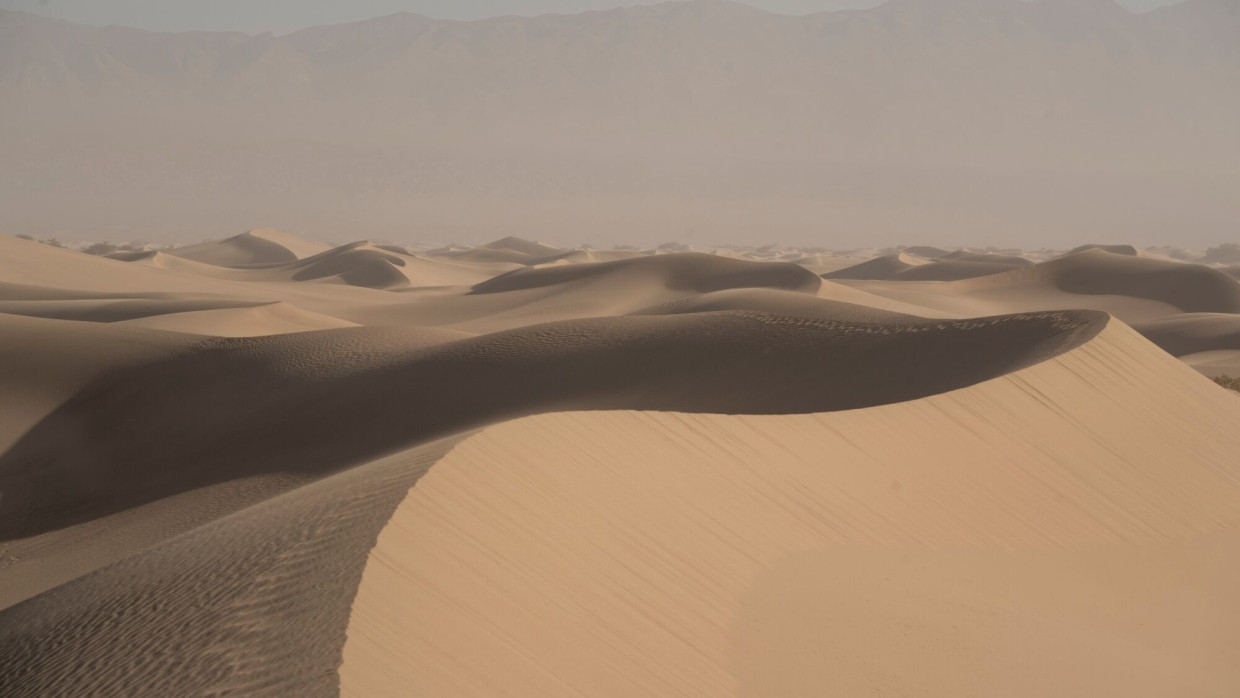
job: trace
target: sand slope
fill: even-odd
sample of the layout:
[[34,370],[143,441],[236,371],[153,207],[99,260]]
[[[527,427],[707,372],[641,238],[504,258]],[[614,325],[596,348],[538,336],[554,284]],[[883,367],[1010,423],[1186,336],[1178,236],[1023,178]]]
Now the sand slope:
[[328,251],[328,246],[322,243],[310,241],[269,228],[259,228],[222,240],[166,250],[165,254],[215,266],[234,267],[261,264],[287,263]]
[[[4,536],[39,534],[7,546],[24,600],[0,613],[0,652],[15,658],[0,671],[0,687],[15,695],[40,695],[50,691],[189,692],[266,686],[308,695],[331,689],[334,651],[330,634],[310,639],[302,628],[339,621],[368,540],[382,522],[383,507],[367,505],[377,497],[393,506],[418,471],[404,455],[385,460],[388,476],[367,476],[373,458],[489,421],[549,410],[616,408],[785,413],[850,408],[941,392],[1017,369],[1083,343],[1103,328],[1102,316],[1065,313],[911,325],[846,324],[735,311],[671,316],[563,322],[456,341],[411,335],[409,328],[358,328],[252,339],[203,341],[172,357],[112,373],[83,390],[25,435],[0,464]],[[113,566],[82,568],[58,533],[80,531],[87,524],[120,532],[105,536]],[[159,644],[176,644],[176,664],[140,662]],[[900,360],[911,347],[938,361],[911,365]],[[170,518],[160,502],[192,502]],[[216,416],[209,424],[185,419],[187,412]],[[63,587],[37,589],[61,574]],[[136,526],[141,540],[117,539]]]
[[1131,323],[1146,321],[1175,314],[1203,312],[1240,313],[1240,283],[1218,270],[1198,265],[1117,254],[1098,249],[1090,249],[1031,266],[1015,269],[1003,273],[946,283],[895,281],[844,281],[856,289],[902,302],[967,316],[1054,309],[1089,308],[1105,311]]
[[1221,313],[1187,313],[1133,325],[1136,329],[1161,348],[1175,356],[1211,351],[1229,350],[1240,351],[1240,315]]
[[[1099,314],[1053,313],[913,324],[858,324],[733,310],[729,312],[565,321],[443,343],[439,330],[404,327],[352,328],[263,337],[207,340],[172,358],[113,373],[85,388],[34,427],[0,459],[0,539],[34,535],[211,484],[278,473],[316,477],[414,443],[502,419],[540,411],[590,407],[777,413],[849,409],[922,397],[990,378],[1051,356],[1096,333],[1104,321]],[[346,429],[313,429],[316,424],[348,424]],[[212,420],[192,420],[194,414],[213,414]]]
[[909,251],[880,257],[843,269],[823,274],[823,278],[834,280],[891,280],[914,281],[951,281],[991,275],[1017,268],[1031,266],[1031,262],[1023,258],[996,254],[972,253],[962,250],[950,253],[935,254],[942,251],[931,249],[927,253],[936,255],[931,259],[916,256]]
[[[1087,307],[1120,313],[1157,344],[1208,374],[1239,363],[1237,282],[1216,269],[1089,249],[1035,266],[1018,257],[938,250],[887,280],[825,280],[790,259],[840,265],[846,258],[776,246],[703,252],[567,251],[517,238],[423,254],[363,241],[330,249],[267,230],[173,254],[153,251],[108,260],[0,235],[0,695],[335,695],[345,639],[344,691],[352,695],[854,695],[1235,695],[1237,534],[1237,400],[1121,323]],[[1000,266],[1023,267],[968,280],[912,281]]]
[[1154,348],[1125,326],[1113,324],[1086,346],[1000,379],[922,400],[849,412],[775,417],[610,412],[543,415],[494,426],[462,443],[417,484],[378,539],[352,610],[342,670],[343,695],[755,695],[1099,696],[1236,695],[1240,684],[1233,660],[1240,648],[1234,585],[1240,581],[1240,432],[1240,401]]

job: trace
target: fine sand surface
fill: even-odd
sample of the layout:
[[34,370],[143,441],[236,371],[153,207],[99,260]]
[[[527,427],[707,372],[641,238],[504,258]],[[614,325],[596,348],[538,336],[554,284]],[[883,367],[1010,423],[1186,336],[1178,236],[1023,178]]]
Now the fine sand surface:
[[372,551],[350,621],[341,679],[345,695],[693,695],[1170,696],[1232,696],[1240,689],[1234,658],[1240,647],[1235,586],[1240,580],[1239,402],[1117,323],[1081,348],[1002,378],[927,399],[850,412],[776,417],[613,412],[548,414],[494,426],[460,444],[411,491]]
[[169,695],[627,695],[1232,696],[1240,694],[1238,602],[1231,591],[1240,581],[1240,397],[1201,376],[1240,372],[1240,282],[1215,267],[1174,261],[1117,246],[1024,256],[924,247],[861,254],[775,248],[574,250],[517,238],[424,251],[362,241],[336,247],[261,228],[212,243],[99,257],[0,235],[0,696]]

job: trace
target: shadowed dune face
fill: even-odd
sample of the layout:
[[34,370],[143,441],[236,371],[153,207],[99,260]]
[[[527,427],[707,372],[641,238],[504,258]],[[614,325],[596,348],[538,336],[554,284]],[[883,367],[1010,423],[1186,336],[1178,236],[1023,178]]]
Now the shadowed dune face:
[[[1240,282],[1219,270],[1198,264],[1112,253],[1101,249],[1088,250],[986,276],[944,282],[926,281],[920,282],[897,276],[884,280],[839,280],[855,289],[914,306],[931,308],[961,316],[970,316],[1055,309],[1088,308],[1108,312],[1131,324],[1184,313],[1240,313]],[[910,268],[907,273],[928,273],[937,264],[964,264],[960,262],[936,262]]]
[[1001,262],[996,262],[961,260],[935,262],[910,268],[895,277],[902,280],[949,281],[981,277],[1005,272],[1015,268],[1030,266],[1026,264],[1016,264]]
[[1217,351],[1240,351],[1240,315],[1220,313],[1188,313],[1134,325],[1136,330],[1164,350],[1177,357],[1195,353]]
[[1161,301],[1175,306],[1184,312],[1240,313],[1240,282],[1217,270],[1203,266],[1135,257],[1098,250],[1091,250],[1042,264],[1042,271],[1051,275],[1057,287],[1066,292],[1081,294],[1114,294]]
[[1139,251],[1134,246],[1126,244],[1085,244],[1077,247],[1064,254],[1065,257],[1093,250],[1100,250],[1108,253],[1135,257],[1140,255]]
[[766,312],[792,317],[799,317],[848,322],[897,322],[915,324],[921,322],[931,323],[935,322],[911,315],[882,310],[858,304],[827,299],[802,293],[770,289],[752,289],[747,288],[725,290],[699,294],[657,305],[630,314],[633,315],[663,315],[733,310],[744,310]]
[[413,483],[457,441],[452,439],[428,444],[305,487],[215,521],[0,612],[0,695],[16,698],[103,695],[134,696],[261,695],[327,698],[339,695],[337,672],[352,599],[374,539]]
[[0,301],[0,313],[52,319],[73,320],[108,323],[169,314],[212,310],[253,308],[262,305],[262,302],[224,299],[179,299],[135,298],[89,299],[69,300],[11,301]]
[[608,262],[523,269],[513,271],[477,285],[473,289],[474,295],[533,289],[585,281],[596,283],[607,281],[630,283],[656,279],[669,289],[702,293],[740,287],[772,288],[814,293],[822,283],[816,276],[799,265],[787,263],[766,263],[745,261],[698,253],[678,253]]
[[389,251],[372,248],[334,250],[304,261],[294,266],[295,271],[292,276],[293,281],[319,280],[329,277],[339,277],[343,282],[351,285],[381,289],[409,287],[410,281],[400,270],[407,265],[400,255]]
[[833,280],[864,280],[891,279],[916,266],[929,263],[929,261],[902,253],[874,258],[850,267],[823,274],[822,278]]
[[105,377],[46,418],[0,459],[0,538],[22,537],[124,509],[187,489],[240,477],[281,471],[317,477],[409,445],[502,419],[538,412],[574,409],[627,409],[780,414],[845,410],[907,400],[964,387],[1038,362],[1088,340],[1106,324],[1105,314],[1061,312],[915,324],[854,324],[735,311],[699,314],[567,321],[497,333],[417,350],[415,331],[407,328],[359,328],[207,342],[188,354]]
[[978,254],[960,250],[952,253],[946,253],[929,259],[914,257],[904,253],[880,257],[840,270],[823,274],[822,278],[833,280],[890,280],[913,281],[952,281],[986,276],[1033,265],[1031,261],[1018,257],[993,254]]

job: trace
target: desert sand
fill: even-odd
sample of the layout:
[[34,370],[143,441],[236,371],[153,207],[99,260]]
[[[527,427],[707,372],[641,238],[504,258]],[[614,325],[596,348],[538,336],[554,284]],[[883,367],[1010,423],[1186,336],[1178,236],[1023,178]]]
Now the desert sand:
[[1234,696],[1240,693],[1240,562],[1240,396],[1208,379],[1240,368],[1240,284],[1222,263],[1188,262],[1122,245],[1092,245],[1061,253],[915,248],[865,251],[759,248],[570,249],[518,238],[422,250],[369,240],[334,246],[263,228],[215,241],[99,256],[0,235],[0,695],[709,696]]

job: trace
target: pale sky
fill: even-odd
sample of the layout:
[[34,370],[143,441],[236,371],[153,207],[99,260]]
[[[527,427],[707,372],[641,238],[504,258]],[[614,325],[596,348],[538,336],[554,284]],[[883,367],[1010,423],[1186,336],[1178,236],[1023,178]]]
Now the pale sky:
[[[95,26],[114,24],[157,31],[230,30],[253,32],[271,31],[282,32],[309,26],[355,21],[405,11],[443,19],[474,19],[507,14],[534,15],[548,13],[568,13],[611,8],[624,5],[655,4],[650,0],[67,0],[0,0],[0,8],[25,11]],[[782,14],[805,14],[824,10],[873,7],[884,0],[745,0],[749,4]],[[1159,6],[1175,4],[1183,0],[1115,0],[1133,11],[1145,11]]]

